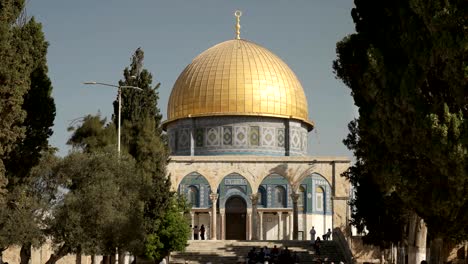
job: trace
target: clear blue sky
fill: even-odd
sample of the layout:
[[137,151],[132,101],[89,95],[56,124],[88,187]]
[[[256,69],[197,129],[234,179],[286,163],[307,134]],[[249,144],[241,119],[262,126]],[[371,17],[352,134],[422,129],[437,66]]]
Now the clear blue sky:
[[159,105],[165,118],[168,98],[175,80],[185,67],[194,57],[215,44],[235,37],[235,19],[233,14],[236,9],[242,10],[241,27],[241,37],[257,43],[272,51],[286,62],[296,74],[303,85],[309,104],[309,118],[315,122],[316,127],[309,137],[309,155],[343,155],[351,158],[351,154],[341,142],[347,134],[347,124],[357,114],[349,91],[333,74],[332,62],[335,58],[335,43],[355,30],[350,14],[353,4],[352,0],[327,0],[322,1],[300,0],[291,1],[241,0],[189,0],[185,1],[139,0],[120,0],[106,1],[86,0],[74,1],[30,0],[27,6],[28,15],[33,16],[42,24],[47,39],[50,44],[48,52],[49,75],[54,87],[53,93],[57,109],[54,130],[50,143],[60,149],[59,155],[66,155],[69,149],[66,142],[71,133],[66,130],[72,120],[90,114],[96,114],[99,110],[103,116],[110,117],[116,92],[113,88],[81,85],[86,80],[116,83],[122,78],[122,70],[129,65],[132,53],[140,46],[145,52],[145,68],[152,72],[155,82],[161,82]]

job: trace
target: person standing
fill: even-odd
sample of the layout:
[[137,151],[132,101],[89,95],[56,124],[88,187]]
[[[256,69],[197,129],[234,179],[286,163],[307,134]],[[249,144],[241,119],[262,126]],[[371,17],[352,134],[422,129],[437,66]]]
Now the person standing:
[[315,242],[316,230],[315,231],[314,227],[313,225],[311,231],[310,229],[311,243],[313,244]]
[[197,225],[193,228],[194,238],[194,240],[198,240],[199,238],[199,229]]
[[313,246],[315,251],[315,253],[318,257],[320,254],[320,247],[321,241],[320,236],[318,236]]
[[202,223],[200,230],[200,232],[201,240],[205,240],[205,228],[203,224]]
[[324,240],[330,240],[331,235],[332,233],[330,229],[328,229],[328,232],[326,234],[326,239]]

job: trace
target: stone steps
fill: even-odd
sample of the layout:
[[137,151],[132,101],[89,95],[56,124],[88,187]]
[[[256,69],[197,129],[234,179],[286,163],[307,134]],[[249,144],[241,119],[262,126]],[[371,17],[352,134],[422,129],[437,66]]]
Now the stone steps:
[[252,247],[260,248],[266,246],[271,249],[276,245],[279,248],[287,247],[292,252],[296,252],[300,260],[300,263],[313,263],[318,258],[331,262],[338,263],[344,260],[343,256],[336,245],[333,241],[323,241],[321,247],[321,255],[317,257],[309,241],[247,241],[225,240],[219,241],[207,240],[205,241],[190,241],[184,252],[175,252],[171,254],[170,263],[176,263],[205,264],[209,262],[213,264],[225,264],[236,263],[240,259],[245,258]]

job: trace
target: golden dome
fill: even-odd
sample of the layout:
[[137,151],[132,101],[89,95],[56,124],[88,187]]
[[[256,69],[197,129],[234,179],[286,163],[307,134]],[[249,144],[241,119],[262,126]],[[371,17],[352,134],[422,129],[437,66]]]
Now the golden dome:
[[168,108],[168,119],[165,124],[181,118],[208,116],[268,116],[297,119],[306,123],[309,130],[313,128],[313,123],[308,120],[308,112],[307,101],[301,84],[291,69],[278,57],[268,50],[252,42],[241,39],[235,39],[220,43],[210,48],[199,55],[185,68],[176,81],[169,99]]

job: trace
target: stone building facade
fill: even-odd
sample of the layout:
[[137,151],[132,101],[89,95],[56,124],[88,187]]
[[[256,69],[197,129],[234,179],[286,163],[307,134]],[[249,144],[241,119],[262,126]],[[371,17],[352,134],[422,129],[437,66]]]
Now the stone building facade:
[[330,228],[344,228],[347,222],[349,183],[339,175],[349,167],[349,159],[342,157],[315,157],[307,156],[287,157],[265,156],[244,156],[225,155],[221,156],[173,156],[168,167],[174,189],[185,195],[192,206],[190,217],[192,226],[204,224],[207,228],[207,239],[266,240],[274,240],[293,239],[293,224],[297,218],[298,239],[310,239],[309,230],[314,226],[318,235],[323,235]]

